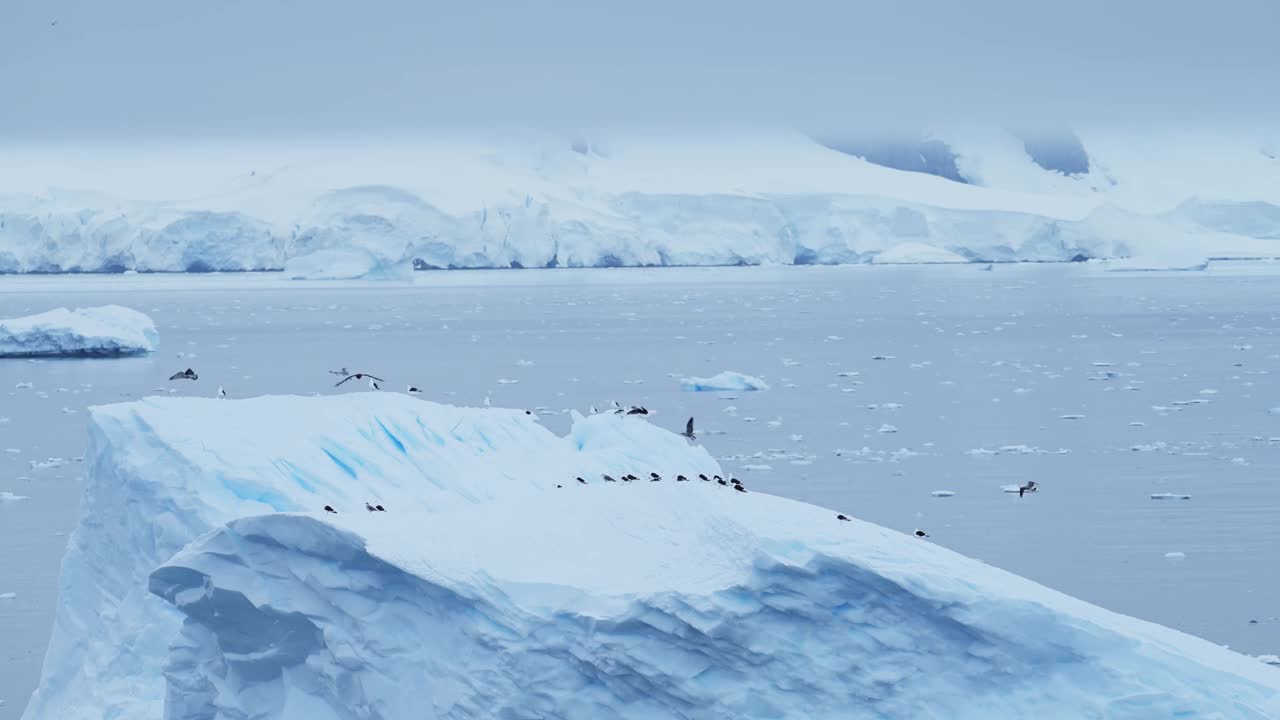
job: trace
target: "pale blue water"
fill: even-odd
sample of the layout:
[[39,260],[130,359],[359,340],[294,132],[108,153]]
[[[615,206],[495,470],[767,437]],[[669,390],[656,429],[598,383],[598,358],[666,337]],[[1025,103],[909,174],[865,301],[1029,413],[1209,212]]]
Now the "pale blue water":
[[[0,605],[0,718],[17,717],[36,681],[53,612],[60,555],[78,516],[87,407],[167,390],[211,396],[223,384],[232,398],[267,393],[345,392],[326,371],[342,366],[381,375],[396,392],[412,382],[440,401],[539,408],[546,424],[560,432],[568,426],[561,409],[639,403],[656,411],[650,421],[676,431],[694,414],[708,449],[753,489],[813,502],[901,530],[928,529],[934,541],[1116,611],[1159,622],[1254,654],[1280,652],[1280,582],[1273,573],[1280,535],[1280,414],[1280,310],[1277,269],[1224,266],[1207,273],[1104,274],[1088,266],[933,267],[929,268],[781,268],[467,272],[419,274],[415,285],[291,284],[270,276],[0,278],[0,318],[65,306],[122,303],[151,314],[161,332],[161,351],[150,358],[0,362],[0,455],[0,489],[31,498],[0,505],[0,593],[17,593]],[[681,392],[679,378],[735,370],[767,379],[771,390],[734,396]],[[1035,479],[1042,491],[1023,500],[1000,489]],[[167,376],[190,365],[202,375],[196,383],[170,383]],[[1150,500],[1158,492],[1190,492],[1190,501]],[[32,467],[51,458],[68,460],[57,467]]]

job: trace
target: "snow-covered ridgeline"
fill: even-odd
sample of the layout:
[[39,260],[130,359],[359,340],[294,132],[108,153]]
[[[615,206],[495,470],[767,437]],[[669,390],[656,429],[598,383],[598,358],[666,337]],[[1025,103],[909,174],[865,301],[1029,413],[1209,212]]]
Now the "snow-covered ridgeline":
[[[83,520],[64,560],[60,605],[40,690],[24,717],[288,718],[547,715],[574,718],[707,717],[949,717],[1270,718],[1280,711],[1280,670],[1166,628],[1107,612],[905,534],[837,517],[831,510],[696,480],[719,469],[704,449],[633,416],[577,417],[567,437],[554,436],[523,411],[461,409],[385,393],[321,398],[271,397],[242,401],[158,399],[94,409]],[[598,474],[662,473],[663,482],[607,483]],[[386,513],[365,512],[365,500],[385,505]]]
[[71,310],[60,308],[30,316],[0,320],[0,357],[103,357],[144,354],[155,351],[158,346],[158,334],[150,317],[127,307],[111,305]]
[[[1128,145],[1085,138],[1093,162],[1088,175],[1068,176],[1036,166],[1022,150],[989,139],[952,142],[970,184],[878,166],[794,135],[751,140],[621,143],[606,154],[544,139],[503,143],[443,142],[424,147],[211,150],[153,165],[135,164],[128,175],[110,156],[92,173],[87,160],[63,163],[34,149],[0,173],[0,272],[278,270],[323,251],[342,252],[289,268],[299,278],[362,274],[400,278],[407,267],[476,268],[994,261],[1062,261],[1080,257],[1267,257],[1279,255],[1280,219],[1280,164],[1257,151],[1233,153],[1201,142],[1135,152]],[[1187,147],[1200,152],[1164,169],[1159,162]],[[81,190],[59,189],[80,182]]]

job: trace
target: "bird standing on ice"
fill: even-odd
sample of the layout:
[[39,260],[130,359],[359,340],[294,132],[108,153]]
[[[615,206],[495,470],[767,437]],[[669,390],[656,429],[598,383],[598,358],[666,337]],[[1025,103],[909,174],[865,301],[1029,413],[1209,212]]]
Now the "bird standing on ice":
[[923,538],[930,537],[928,533],[920,529],[915,529],[913,534],[919,538]]
[[410,394],[420,394],[423,392],[417,387],[410,384],[407,388],[407,392]]
[[226,399],[227,395],[224,388],[220,385],[217,391],[217,397],[221,399]]

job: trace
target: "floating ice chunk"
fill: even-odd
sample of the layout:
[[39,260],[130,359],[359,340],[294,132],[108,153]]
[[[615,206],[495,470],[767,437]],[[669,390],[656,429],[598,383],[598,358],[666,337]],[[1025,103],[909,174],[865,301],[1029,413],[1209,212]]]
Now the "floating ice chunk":
[[937,490],[930,492],[933,497],[943,498],[952,497],[956,494],[954,491],[946,490]]
[[72,309],[60,308],[35,315],[0,321],[0,357],[106,357],[145,354],[158,349],[158,336],[153,321],[143,313],[117,305]]
[[0,502],[16,502],[31,499],[27,496],[18,495],[8,491],[0,491]]
[[1066,420],[1080,420],[1085,418],[1085,415],[1081,414],[1063,414],[1065,415],[1060,415],[1059,419]]
[[1164,557],[1168,559],[1177,561],[1182,560],[1186,558],[1186,553],[1179,551],[1173,551],[1165,553]]
[[1151,493],[1150,498],[1154,500],[1168,500],[1172,499],[1183,500],[1190,500],[1192,495],[1183,493]]
[[14,592],[5,592],[0,594],[0,600],[14,600],[18,595]]
[[732,371],[724,371],[711,377],[687,377],[682,382],[682,389],[693,392],[720,391],[751,391],[768,390],[769,386],[765,381],[759,378]]
[[898,428],[892,425],[888,424],[883,424],[876,432],[888,434],[898,432]]

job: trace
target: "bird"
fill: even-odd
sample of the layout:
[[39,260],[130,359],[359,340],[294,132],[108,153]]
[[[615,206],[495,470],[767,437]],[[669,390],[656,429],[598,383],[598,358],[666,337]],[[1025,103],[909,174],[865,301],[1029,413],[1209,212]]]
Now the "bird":
[[218,387],[217,396],[221,399],[225,399],[227,396],[225,389],[221,385]]
[[736,491],[743,492],[743,493],[747,492],[745,488],[745,487],[740,484],[738,484],[733,486]]
[[628,474],[622,477],[626,483],[627,482],[638,480],[636,476],[632,474]]
[[420,394],[423,392],[417,387],[410,384],[407,388],[407,392],[410,394]]
[[676,480],[678,482],[686,482],[689,480],[683,475],[677,475]]
[[607,474],[602,474],[602,479],[607,482],[617,482],[617,480],[611,476]]
[[656,482],[661,480],[661,476],[654,472],[650,472],[650,482]]
[[919,538],[923,538],[930,537],[928,533],[920,529],[915,529],[913,534]]
[[698,476],[701,480],[705,482],[711,480],[704,474],[700,473]]
[[375,390],[376,391],[381,389],[381,387],[378,380],[371,378],[369,380],[368,384],[371,390]]
[[337,383],[336,383],[334,387],[338,387],[347,382],[354,379],[356,380],[368,378],[372,381],[384,382],[381,378],[365,373],[356,373],[352,374],[349,374]]
[[696,438],[694,430],[694,418],[690,417],[687,422],[685,431],[681,435],[686,438],[692,440]]
[[741,482],[737,479],[733,477],[731,477],[729,481],[732,484],[737,485],[741,485]]
[[556,488],[562,488],[562,485],[558,484],[557,483]]
[[721,484],[724,484],[722,480],[722,477],[717,474],[712,476],[714,480],[715,480]]
[[324,505],[324,510],[329,513],[334,513],[335,515],[337,511],[331,506],[329,505]]
[[376,512],[376,508],[372,505],[366,501],[365,506],[366,506],[366,510],[370,512]]
[[386,512],[385,508],[382,505],[378,504],[379,505],[375,505],[375,509],[379,512]]
[[641,406],[634,406],[627,410],[626,415],[648,415],[648,410]]
[[841,521],[848,521],[851,519],[849,518],[843,514],[837,514],[837,519]]
[[586,485],[588,483],[581,477],[577,477],[576,479],[578,483]]
[[351,374],[346,367],[343,367],[338,370],[333,370],[327,371],[331,374],[340,376],[345,377]]
[[1023,485],[1019,486],[1018,492],[1020,497],[1023,497],[1026,492],[1037,492],[1037,484],[1033,481],[1029,481]]
[[198,379],[197,373],[192,368],[188,368],[185,370],[174,374],[170,376],[169,380],[174,380],[185,379],[194,381]]
[[50,22],[50,27],[55,27],[57,26],[59,21],[57,20],[52,20],[54,21]]
[[721,485],[727,485],[727,483],[722,479],[717,479],[716,482]]

